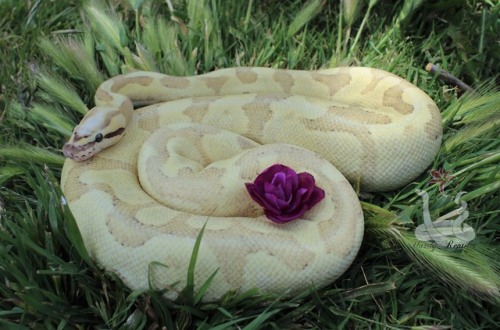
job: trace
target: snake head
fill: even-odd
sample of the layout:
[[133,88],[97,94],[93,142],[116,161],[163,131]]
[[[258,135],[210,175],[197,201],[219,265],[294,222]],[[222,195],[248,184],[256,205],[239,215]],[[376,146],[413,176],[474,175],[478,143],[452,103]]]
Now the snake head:
[[126,116],[115,108],[107,107],[95,107],[88,112],[82,120],[79,125],[76,126],[70,139],[63,147],[63,152],[66,157],[76,161],[83,161],[88,159],[102,150],[111,146],[118,142],[124,134],[126,126],[127,120]]

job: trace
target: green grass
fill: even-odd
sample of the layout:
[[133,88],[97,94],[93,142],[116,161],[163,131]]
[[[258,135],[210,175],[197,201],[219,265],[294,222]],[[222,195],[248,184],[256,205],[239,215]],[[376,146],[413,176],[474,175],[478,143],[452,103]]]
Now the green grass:
[[[5,1],[0,2],[0,143],[0,328],[96,328],[153,329],[163,326],[169,329],[347,328],[484,329],[500,327],[500,266],[498,246],[500,191],[499,91],[500,51],[498,44],[500,6],[494,1],[467,0],[399,1],[344,1],[346,8],[329,1],[179,1],[110,1],[113,9],[88,1]],[[428,185],[429,173],[424,173],[413,183],[397,191],[362,197],[366,228],[362,249],[351,267],[341,278],[324,289],[308,291],[294,297],[263,296],[251,291],[238,296],[229,294],[217,303],[200,303],[201,294],[188,285],[178,301],[166,301],[159,292],[131,292],[113,274],[103,273],[88,256],[69,209],[62,202],[58,182],[63,158],[59,150],[88,106],[99,83],[114,75],[136,69],[159,71],[175,75],[191,75],[237,65],[300,69],[345,65],[361,65],[385,69],[406,78],[428,93],[437,103],[443,115],[444,143],[431,168],[444,168],[455,177],[446,186],[447,197],[439,193],[438,184]],[[470,216],[466,222],[476,229],[477,237],[468,248],[453,250],[432,249],[416,244],[413,228],[422,222],[422,202],[414,190],[423,189],[429,192],[433,219],[456,208],[451,197],[464,190]],[[423,70],[426,63],[434,62],[475,88],[474,93],[463,94]]]

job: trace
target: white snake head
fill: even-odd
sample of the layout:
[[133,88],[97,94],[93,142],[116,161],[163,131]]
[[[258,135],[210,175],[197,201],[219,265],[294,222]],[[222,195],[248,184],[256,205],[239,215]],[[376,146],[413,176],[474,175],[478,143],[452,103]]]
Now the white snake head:
[[124,134],[126,126],[127,120],[126,116],[115,108],[107,107],[95,107],[88,112],[82,120],[79,125],[76,126],[70,139],[63,147],[63,152],[66,157],[76,161],[83,161],[88,159],[102,150],[117,143]]

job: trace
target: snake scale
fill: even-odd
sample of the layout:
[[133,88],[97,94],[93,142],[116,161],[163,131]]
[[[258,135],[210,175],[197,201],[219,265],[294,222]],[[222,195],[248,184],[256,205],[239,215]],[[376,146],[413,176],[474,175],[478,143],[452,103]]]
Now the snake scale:
[[[218,270],[203,299],[208,301],[218,299],[229,290],[240,293],[253,288],[280,294],[294,293],[313,286],[322,287],[337,279],[349,266],[358,252],[363,236],[363,214],[352,184],[359,185],[362,190],[376,192],[396,189],[410,182],[430,165],[440,146],[442,134],[440,111],[430,97],[409,82],[390,73],[372,68],[347,67],[312,71],[285,70],[266,68],[231,68],[191,77],[176,77],[150,72],[132,72],[104,81],[95,94],[96,107],[91,109],[76,128],[63,150],[67,158],[62,172],[61,186],[89,252],[103,268],[118,274],[131,289],[170,289],[165,296],[174,299],[186,284],[186,276],[193,247],[201,228],[206,224],[195,269],[195,290],[199,288],[213,272]],[[263,211],[249,196],[245,188],[263,169],[278,163],[312,174],[325,193],[325,198],[300,219],[283,224],[273,223],[265,217]]]

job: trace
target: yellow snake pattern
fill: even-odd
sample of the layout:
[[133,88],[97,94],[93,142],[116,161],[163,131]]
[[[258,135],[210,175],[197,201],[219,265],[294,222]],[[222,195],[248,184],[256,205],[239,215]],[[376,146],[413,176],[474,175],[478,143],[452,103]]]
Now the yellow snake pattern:
[[[96,93],[96,105],[76,128],[64,151],[69,158],[64,165],[61,182],[62,190],[78,224],[88,251],[105,269],[115,272],[133,289],[146,289],[151,282],[154,289],[172,288],[165,296],[173,299],[185,285],[188,266],[195,240],[201,228],[206,224],[195,271],[196,290],[217,269],[216,275],[204,298],[209,301],[217,299],[229,291],[242,292],[254,288],[267,292],[290,294],[312,287],[322,287],[334,281],[347,269],[358,252],[363,236],[363,214],[352,184],[359,185],[363,191],[383,191],[396,189],[410,182],[429,166],[439,149],[442,133],[440,112],[431,98],[409,82],[385,71],[371,68],[352,67],[310,71],[283,70],[264,68],[231,68],[191,77],[176,77],[150,72],[135,72],[112,78],[101,85]],[[286,224],[276,224],[267,219],[245,190],[245,182],[252,182],[261,171],[276,162],[313,174],[319,187],[325,190],[325,198],[301,218]],[[103,150],[95,148],[119,136],[119,140]],[[147,106],[133,110],[132,104]]]

